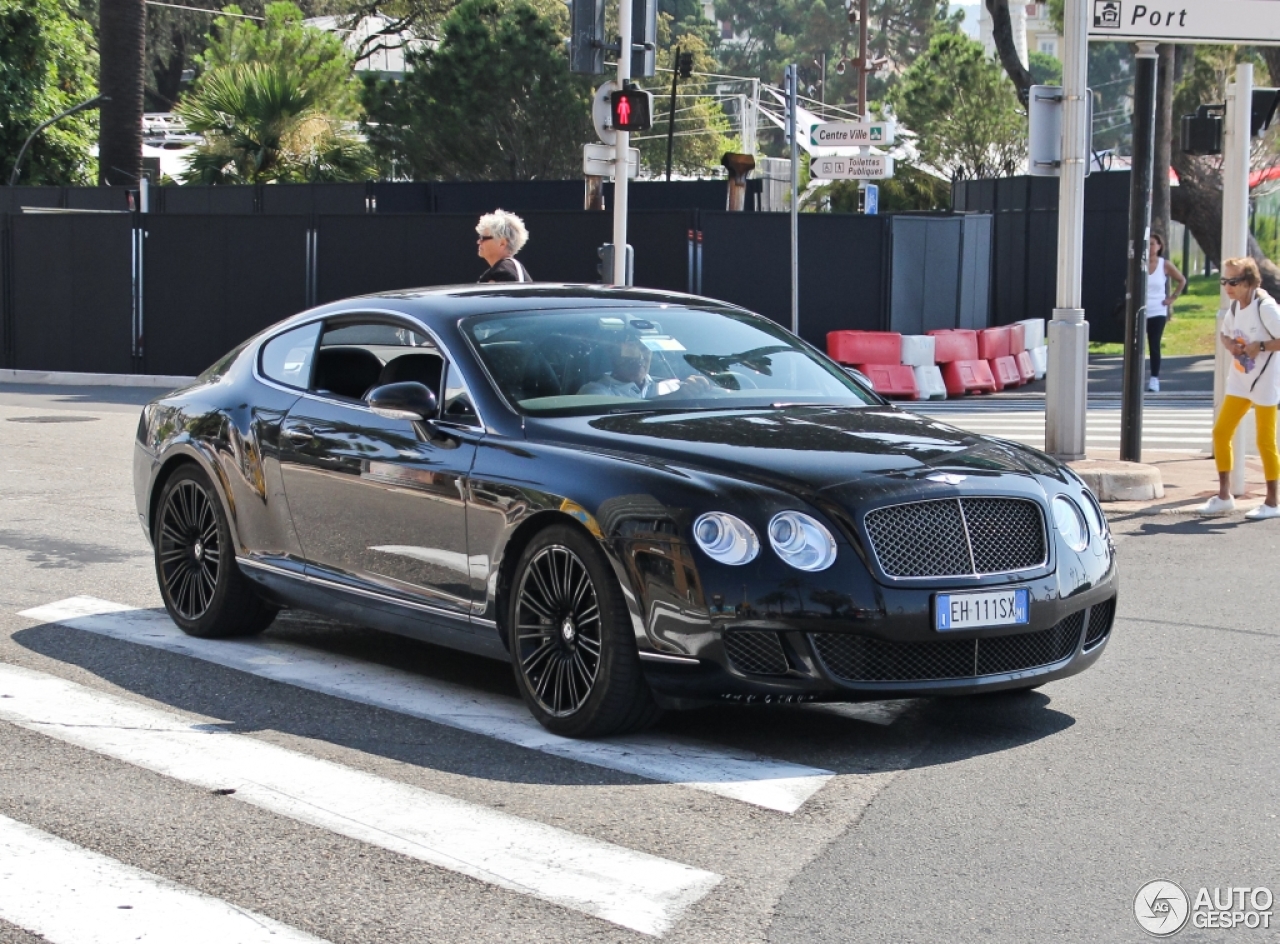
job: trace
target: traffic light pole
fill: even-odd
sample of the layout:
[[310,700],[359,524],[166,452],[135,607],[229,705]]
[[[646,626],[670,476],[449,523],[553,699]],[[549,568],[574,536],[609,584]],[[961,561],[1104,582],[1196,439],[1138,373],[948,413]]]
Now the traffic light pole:
[[799,151],[797,132],[798,88],[798,64],[787,65],[785,76],[787,103],[787,132],[790,150],[790,186],[791,190],[790,213],[790,257],[791,329],[793,334],[799,335],[799,255],[798,251]]
[[1134,91],[1133,138],[1129,228],[1129,246],[1120,459],[1124,461],[1142,462],[1143,379],[1149,244],[1151,230],[1152,192],[1154,168],[1158,55],[1155,42],[1138,42],[1137,66]]
[[[1250,153],[1252,137],[1251,110],[1253,84],[1253,66],[1249,62],[1237,65],[1236,82],[1228,88],[1223,154],[1223,198],[1221,259],[1248,257],[1248,218],[1250,163]],[[1220,410],[1225,393],[1226,379],[1231,368],[1232,358],[1217,339],[1222,329],[1223,314],[1220,310],[1216,325],[1214,342],[1216,356],[1214,394],[1215,420]],[[1233,441],[1234,465],[1230,481],[1230,493],[1239,498],[1245,494],[1245,445],[1246,441],[1245,424],[1240,423]],[[1221,306],[1224,312],[1230,302],[1223,291]]]
[[[626,285],[627,257],[628,169],[629,132],[616,130],[616,149],[614,170],[613,281],[614,285]],[[617,71],[618,89],[624,89],[631,76],[632,46],[633,0],[619,0],[619,28],[620,38]]]

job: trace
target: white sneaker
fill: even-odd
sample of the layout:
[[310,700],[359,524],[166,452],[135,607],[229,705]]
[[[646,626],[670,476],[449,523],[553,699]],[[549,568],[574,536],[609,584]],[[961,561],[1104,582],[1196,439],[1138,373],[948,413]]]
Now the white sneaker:
[[1147,389],[1150,392],[1160,392],[1160,385],[1158,377],[1151,377],[1148,382]]
[[1264,503],[1253,509],[1245,514],[1245,518],[1252,520],[1260,520],[1276,518],[1280,518],[1280,507],[1268,505]]
[[1227,514],[1235,510],[1235,503],[1233,498],[1223,499],[1215,495],[1202,505],[1196,509],[1199,514],[1204,515],[1220,515]]

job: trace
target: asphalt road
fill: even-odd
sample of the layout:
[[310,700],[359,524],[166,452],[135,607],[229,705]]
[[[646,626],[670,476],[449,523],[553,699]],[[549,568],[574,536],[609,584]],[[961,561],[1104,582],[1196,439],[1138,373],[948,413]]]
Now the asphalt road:
[[[1028,696],[905,702],[877,708],[717,709],[675,716],[612,760],[556,751],[501,720],[515,693],[506,667],[359,628],[287,614],[246,650],[182,650],[162,621],[148,546],[134,515],[128,464],[141,392],[0,387],[0,943],[87,940],[123,921],[122,941],[148,930],[152,940],[317,940],[366,944],[509,941],[837,942],[1147,940],[1132,912],[1141,885],[1165,877],[1187,889],[1265,886],[1280,894],[1280,711],[1275,694],[1280,665],[1280,523],[1143,515],[1112,521],[1122,561],[1122,595],[1114,637],[1098,667]],[[726,786],[637,771],[663,752],[694,765],[719,750],[758,772]],[[1273,941],[1276,931],[1184,929],[1179,941]],[[796,780],[794,809],[780,809],[769,764],[811,769]],[[21,614],[77,597],[91,618]],[[155,933],[170,898],[179,914],[194,915],[176,937]],[[547,868],[513,877],[511,862],[543,854]],[[371,694],[351,685],[360,678],[387,680]]]

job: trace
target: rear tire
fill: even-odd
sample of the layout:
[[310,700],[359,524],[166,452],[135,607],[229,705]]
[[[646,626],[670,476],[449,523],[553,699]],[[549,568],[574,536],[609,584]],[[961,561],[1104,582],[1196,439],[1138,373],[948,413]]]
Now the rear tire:
[[166,609],[176,624],[187,634],[202,638],[226,638],[256,634],[266,629],[279,610],[262,598],[236,565],[229,524],[216,490],[204,472],[192,464],[176,471],[164,485],[153,526],[153,545],[157,578]]
[[579,738],[601,737],[639,730],[651,724],[660,714],[643,674],[629,616],[619,585],[602,553],[589,538],[570,525],[554,525],[537,534],[523,552],[516,567],[506,614],[513,668],[518,687],[533,716],[545,727],[557,735]]

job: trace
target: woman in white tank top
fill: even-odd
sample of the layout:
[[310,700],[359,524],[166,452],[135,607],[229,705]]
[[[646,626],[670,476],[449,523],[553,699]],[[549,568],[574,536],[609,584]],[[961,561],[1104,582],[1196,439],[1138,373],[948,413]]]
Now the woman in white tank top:
[[1148,274],[1146,302],[1146,328],[1151,369],[1147,390],[1154,392],[1159,392],[1159,374],[1161,363],[1161,341],[1165,326],[1172,317],[1171,303],[1186,289],[1186,279],[1174,264],[1164,257],[1164,241],[1161,235],[1152,232],[1149,245]]

